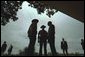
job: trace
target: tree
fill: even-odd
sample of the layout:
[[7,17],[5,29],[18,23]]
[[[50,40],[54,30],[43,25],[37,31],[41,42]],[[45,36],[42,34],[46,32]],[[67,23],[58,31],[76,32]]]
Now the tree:
[[6,25],[9,21],[11,18],[14,22],[15,21],[19,18],[17,17],[16,17],[18,9],[21,9],[20,5],[21,6],[23,2],[24,1],[1,1],[1,25]]
[[[5,26],[9,21],[11,18],[14,22],[15,21],[19,18],[17,17],[16,17],[18,9],[21,9],[21,4],[22,6],[23,1],[1,1],[1,25]],[[30,3],[30,5],[27,5],[33,7],[37,9],[38,14],[44,13],[45,9],[46,9],[45,4],[45,3],[38,1],[26,1]],[[47,11],[47,14],[50,18],[51,16],[52,15],[55,13],[52,11]]]

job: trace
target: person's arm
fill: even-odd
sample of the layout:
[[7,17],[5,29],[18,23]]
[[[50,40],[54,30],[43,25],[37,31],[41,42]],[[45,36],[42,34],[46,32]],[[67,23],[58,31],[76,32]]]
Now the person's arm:
[[61,41],[61,49],[63,49],[63,43]]
[[67,50],[68,49],[68,45],[66,40],[65,42]]
[[29,27],[27,32],[28,38],[30,36],[31,32],[31,24],[30,27]]
[[39,30],[38,37],[38,44],[40,41],[40,32]]

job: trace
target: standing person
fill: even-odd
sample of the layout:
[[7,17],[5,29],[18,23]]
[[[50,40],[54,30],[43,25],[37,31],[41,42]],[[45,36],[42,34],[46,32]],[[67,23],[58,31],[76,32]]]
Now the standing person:
[[40,22],[36,19],[34,19],[33,18],[32,23],[29,28],[28,33],[29,41],[30,39],[28,50],[29,55],[34,55],[34,49],[36,40],[37,30],[37,23]]
[[4,41],[3,45],[2,43],[1,51],[1,55],[3,55],[6,50],[7,46],[6,41]]
[[84,39],[81,39],[81,45],[84,51]]
[[55,27],[50,20],[48,23],[49,28],[48,31],[48,42],[50,45],[51,51],[53,56],[54,56],[58,53],[56,53],[55,42]]
[[13,47],[12,45],[11,45],[8,50],[8,55],[12,55],[11,54]]
[[[67,41],[63,40],[65,39],[63,37],[61,43],[61,48],[63,51],[63,53],[64,55],[68,55],[68,46]],[[66,51],[66,54],[65,53]]]
[[42,47],[44,44],[44,54],[46,57],[47,53],[47,48],[46,50],[47,42],[47,31],[46,31],[43,29],[47,26],[42,25],[41,28],[42,30],[39,31],[38,36],[38,41],[40,44],[39,56],[40,55],[42,55]]

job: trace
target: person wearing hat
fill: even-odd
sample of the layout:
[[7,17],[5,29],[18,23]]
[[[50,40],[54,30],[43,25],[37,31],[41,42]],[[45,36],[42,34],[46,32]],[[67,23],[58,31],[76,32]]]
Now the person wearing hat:
[[48,23],[49,28],[48,31],[48,42],[50,46],[53,57],[54,56],[58,53],[56,53],[55,42],[55,27],[50,20]]
[[47,48],[46,50],[47,42],[47,31],[44,30],[46,26],[42,25],[41,28],[42,30],[39,31],[38,36],[38,41],[40,44],[39,55],[42,55],[42,47],[44,44],[44,54],[46,57],[47,53]]
[[28,48],[28,51],[29,55],[33,55],[34,53],[34,49],[36,40],[37,30],[37,23],[40,22],[36,19],[34,19],[33,18],[32,23],[29,28],[27,33],[28,33],[29,40],[30,40]]

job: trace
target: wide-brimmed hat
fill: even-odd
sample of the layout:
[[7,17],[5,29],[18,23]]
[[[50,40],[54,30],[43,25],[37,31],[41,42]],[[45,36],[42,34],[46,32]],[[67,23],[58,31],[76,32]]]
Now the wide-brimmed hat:
[[33,19],[32,22],[39,22],[39,20],[37,19]]
[[46,26],[44,25],[42,25],[41,28],[46,28]]

